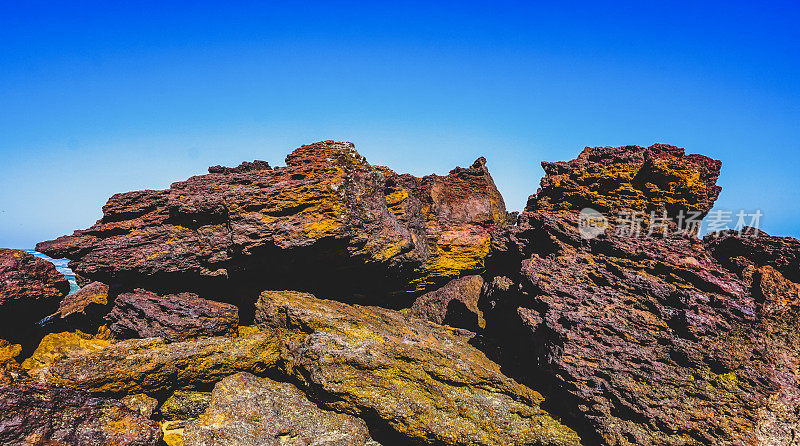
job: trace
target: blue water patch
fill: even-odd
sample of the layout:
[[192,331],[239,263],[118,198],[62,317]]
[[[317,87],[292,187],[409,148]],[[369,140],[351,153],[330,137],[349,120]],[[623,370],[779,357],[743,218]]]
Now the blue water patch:
[[68,280],[70,284],[70,295],[79,289],[74,272],[68,267],[68,259],[53,259],[42,253],[27,248],[25,251],[38,257],[53,263],[56,267],[57,271],[64,275]]

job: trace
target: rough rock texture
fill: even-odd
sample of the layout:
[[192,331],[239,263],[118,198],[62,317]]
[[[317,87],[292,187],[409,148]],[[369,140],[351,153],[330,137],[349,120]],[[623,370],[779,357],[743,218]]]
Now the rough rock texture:
[[742,236],[736,231],[724,231],[720,233],[710,234],[704,238],[704,242],[713,255],[717,259],[727,267],[740,273],[749,265],[764,266],[770,266],[795,283],[800,283],[800,241],[791,237],[783,237],[771,236],[754,228],[745,228],[741,230]]
[[144,418],[151,418],[154,411],[158,406],[158,400],[142,393],[143,394],[136,394],[125,396],[119,400],[124,403],[130,409],[140,413]]
[[442,288],[426,293],[418,298],[409,311],[411,315],[440,324],[445,324],[474,331],[482,329],[486,324],[482,313],[478,307],[483,281],[482,277],[478,275],[471,275],[452,280]]
[[204,413],[211,401],[211,392],[177,390],[168,398],[160,408],[159,411],[165,420],[189,420],[197,418]]
[[722,162],[699,155],[686,155],[682,148],[661,144],[656,144],[647,148],[636,146],[610,147],[587,147],[576,159],[566,162],[543,162],[542,166],[546,174],[542,181],[540,190],[529,198],[526,210],[556,211],[561,210],[579,210],[585,207],[591,207],[610,216],[620,211],[657,212],[667,211],[669,216],[676,216],[679,211],[697,211],[704,215],[710,210],[721,190],[716,184]]
[[91,282],[74,293],[63,298],[57,311],[39,322],[42,325],[56,327],[69,327],[87,330],[96,329],[102,319],[109,309],[109,286],[100,282]]
[[238,309],[235,305],[208,300],[189,293],[162,296],[142,290],[136,290],[136,292],[119,295],[111,312],[105,317],[109,330],[119,339],[158,337],[170,342],[179,341],[202,336],[236,336],[239,320]]
[[10,384],[16,381],[24,372],[16,361],[16,357],[20,355],[22,348],[20,344],[10,344],[6,339],[0,339],[0,384]]
[[266,378],[260,378],[248,373],[238,373],[224,379],[214,387],[211,403],[207,410],[198,420],[188,423],[184,429],[183,439],[187,446],[213,446],[221,444],[234,444],[246,446],[314,445],[319,446],[364,446],[370,437],[367,427],[363,420],[352,416],[321,409],[307,399],[303,393],[291,384],[276,382]]
[[343,303],[317,299],[305,293],[266,291],[258,299],[256,316],[259,326],[282,340],[280,369],[326,408],[359,416],[375,417],[414,441],[430,444],[463,445],[521,445],[526,444],[578,445],[580,440],[574,432],[559,423],[539,406],[543,399],[539,394],[504,376],[496,365],[467,343],[470,333],[407,317],[394,311],[376,307],[351,306]]
[[18,342],[30,336],[35,322],[55,311],[60,301],[70,290],[70,286],[65,276],[59,273],[52,263],[20,250],[8,249],[0,249],[0,338]]
[[278,361],[278,342],[273,336],[248,327],[241,327],[239,337],[211,337],[171,343],[166,343],[159,338],[135,339],[117,342],[95,339],[73,347],[57,341],[63,334],[47,335],[33,357],[23,363],[30,376],[37,381],[97,394],[122,394],[149,393],[212,384],[226,376],[241,371],[262,373]]
[[[797,324],[788,304],[779,305],[782,323],[763,317],[765,300],[752,291],[749,283],[728,269],[695,237],[617,237],[613,222],[605,233],[589,241],[580,237],[578,209],[586,205],[599,209],[686,209],[707,212],[720,189],[713,184],[720,163],[700,156],[682,156],[682,151],[655,146],[642,154],[643,148],[588,149],[575,161],[547,165],[540,193],[529,200],[528,210],[519,217],[519,226],[495,232],[486,289],[481,304],[486,320],[487,351],[498,355],[515,377],[543,393],[554,404],[548,408],[577,430],[586,444],[632,445],[741,445],[796,444],[798,419]],[[620,175],[635,184],[639,177],[659,187],[628,194],[621,191]],[[776,278],[767,286],[786,298],[790,286]],[[642,167],[632,176],[627,163],[614,161],[643,158]],[[654,172],[677,171],[670,182],[653,180]],[[607,171],[612,180],[602,181]]]
[[70,267],[81,277],[131,288],[140,287],[156,291],[191,291],[206,296],[234,296],[237,287],[257,294],[262,289],[253,289],[254,283],[269,283],[273,287],[310,290],[326,295],[378,301],[382,296],[399,305],[398,296],[406,292],[419,293],[436,288],[461,274],[481,270],[491,241],[487,226],[506,223],[505,205],[481,157],[470,168],[456,168],[445,177],[434,175],[418,178],[367,163],[349,143],[326,141],[298,148],[286,158],[286,168],[212,168],[212,173],[173,184],[169,190],[129,192],[113,196],[103,208],[103,218],[92,227],[58,239],[38,244],[36,249],[53,256],[71,258]]
[[72,390],[36,385],[0,385],[0,443],[4,444],[100,446],[98,445],[131,446],[149,446],[157,444],[161,437],[161,433],[156,423],[131,410],[120,401],[104,398],[88,397]]

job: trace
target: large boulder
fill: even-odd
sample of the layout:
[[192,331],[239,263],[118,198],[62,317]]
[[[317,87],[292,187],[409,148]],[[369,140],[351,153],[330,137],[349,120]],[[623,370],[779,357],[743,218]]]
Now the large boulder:
[[236,289],[256,295],[260,291],[255,284],[266,283],[278,288],[311,290],[324,295],[387,301],[399,306],[408,302],[397,296],[427,292],[466,272],[481,271],[491,241],[487,227],[505,222],[507,211],[482,158],[467,168],[456,168],[446,176],[432,175],[420,178],[371,165],[354,150],[353,144],[327,141],[298,148],[286,158],[286,167],[271,168],[260,163],[232,168],[213,167],[211,173],[173,184],[168,190],[130,192],[113,196],[103,208],[103,218],[90,228],[36,246],[47,255],[71,258],[70,267],[82,278],[130,288],[139,287],[161,292],[191,291],[203,295],[236,297]]
[[58,272],[52,263],[21,250],[9,249],[0,249],[0,338],[18,342],[27,340],[31,335],[35,323],[57,309],[60,301],[70,291],[70,286],[65,276]]
[[248,373],[239,373],[222,379],[214,388],[209,407],[200,418],[184,425],[183,440],[186,446],[214,446],[222,444],[235,444],[245,446],[281,446],[289,444],[296,445],[334,446],[363,446],[371,439],[365,421],[352,416],[322,409],[308,400],[302,392],[291,384],[278,382],[265,378],[260,378]]
[[[789,444],[798,427],[797,348],[775,348],[793,344],[799,325],[789,319],[780,325],[762,315],[765,300],[755,297],[750,283],[722,265],[700,240],[689,234],[627,236],[616,231],[617,220],[609,219],[608,226],[593,238],[583,237],[580,208],[586,206],[605,211],[668,211],[691,210],[705,214],[720,190],[714,183],[720,164],[699,155],[684,156],[682,150],[657,145],[646,150],[638,147],[587,149],[577,160],[549,165],[539,194],[532,198],[517,227],[495,233],[487,283],[481,304],[487,323],[485,332],[512,376],[534,387],[555,403],[551,410],[577,430],[587,444],[631,445],[744,444]],[[770,289],[792,289],[785,282]]]
[[478,307],[482,287],[484,282],[480,275],[468,275],[451,281],[441,288],[429,292],[416,299],[408,313],[413,316],[431,321],[440,324],[444,324],[473,331],[478,331],[486,325],[481,311]]
[[156,422],[149,420],[120,401],[101,397],[89,397],[69,389],[48,387],[40,384],[21,384],[19,385],[0,385],[0,443],[7,445],[64,445],[87,446],[155,446],[161,438],[161,433]]
[[579,445],[580,440],[574,431],[561,424],[539,406],[544,402],[541,395],[504,376],[497,365],[468,343],[472,333],[405,316],[399,312],[377,307],[353,306],[334,301],[317,299],[308,294],[283,291],[265,291],[258,300],[256,318],[260,328],[282,340],[280,370],[326,408],[359,416],[377,418],[412,442],[451,445]]
[[105,318],[109,329],[118,339],[158,337],[170,342],[179,341],[202,336],[236,336],[239,320],[238,309],[235,305],[204,299],[190,293],[162,296],[142,290],[136,290],[136,292],[119,295],[116,299],[113,309]]
[[721,166],[720,161],[696,154],[686,155],[684,149],[664,144],[656,144],[647,148],[638,146],[606,147],[586,147],[575,160],[564,162],[543,162],[542,166],[546,174],[537,193],[529,198],[526,210],[556,211],[561,210],[579,210],[585,207],[591,207],[603,213],[613,214],[622,211],[632,211],[644,213],[667,211],[668,215],[675,217],[681,210],[685,212],[699,212],[704,216],[710,209],[722,189],[716,185]]

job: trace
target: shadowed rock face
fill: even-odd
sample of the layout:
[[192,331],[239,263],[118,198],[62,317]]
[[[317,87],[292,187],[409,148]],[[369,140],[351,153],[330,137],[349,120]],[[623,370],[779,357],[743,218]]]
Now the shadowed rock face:
[[36,246],[42,252],[71,259],[70,267],[84,280],[164,291],[190,291],[205,295],[235,296],[238,290],[256,296],[264,282],[278,288],[313,290],[324,295],[365,297],[375,302],[397,294],[424,292],[466,272],[480,270],[489,248],[488,226],[506,221],[505,207],[482,158],[466,169],[456,168],[447,176],[432,175],[422,178],[397,174],[387,168],[371,165],[355,151],[352,144],[327,141],[298,148],[286,158],[286,167],[271,168],[261,165],[227,168],[213,167],[212,173],[173,184],[169,190],[129,192],[113,196],[103,208],[103,218],[90,228]]
[[484,279],[478,275],[471,275],[452,280],[443,287],[420,296],[414,303],[408,313],[413,316],[440,324],[444,324],[477,332],[485,326],[485,322],[482,313],[478,308],[478,304]]
[[[586,444],[637,445],[719,445],[796,444],[798,409],[796,286],[770,271],[751,266],[749,276],[727,269],[722,249],[710,250],[706,246],[727,246],[735,241],[704,243],[693,237],[627,237],[615,235],[615,220],[597,239],[585,240],[580,237],[578,210],[585,205],[604,210],[669,210],[677,208],[708,212],[720,189],[713,184],[720,163],[698,156],[684,156],[681,149],[658,146],[647,148],[587,149],[573,162],[547,164],[539,195],[532,197],[517,227],[495,231],[487,282],[481,304],[487,322],[486,335],[498,348],[492,350],[518,379],[543,392],[554,405],[546,407],[577,430]],[[792,255],[782,250],[778,261],[766,253],[777,249],[762,249],[761,262],[788,270],[784,260]],[[637,178],[645,178],[658,188],[635,189]],[[670,170],[674,182],[656,181],[653,176]],[[746,242],[748,246],[773,246],[766,240]],[[769,301],[776,310],[781,317],[766,316]]]
[[52,263],[20,250],[8,249],[0,249],[0,337],[17,342],[26,341],[31,335],[35,323],[57,309],[60,301],[69,291],[70,287],[66,278],[58,272]]
[[184,429],[183,440],[187,446],[214,446],[222,444],[234,444],[246,446],[282,446],[287,444],[329,446],[364,446],[370,438],[367,427],[363,420],[349,415],[323,410],[307,399],[301,391],[291,384],[276,382],[266,378],[259,378],[249,373],[239,373],[221,380],[214,388],[210,405],[204,414],[197,420],[188,423]]
[[69,389],[53,388],[35,384],[0,385],[0,444],[66,444],[80,446],[146,446],[155,445],[161,438],[161,433],[156,422],[149,420],[119,401],[105,398],[89,397]]

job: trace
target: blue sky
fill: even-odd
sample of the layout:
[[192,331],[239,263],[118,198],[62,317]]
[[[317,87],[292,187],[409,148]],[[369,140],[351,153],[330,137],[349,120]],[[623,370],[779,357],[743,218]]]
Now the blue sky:
[[351,140],[370,162],[413,174],[446,173],[457,165],[466,166],[483,154],[510,210],[520,210],[543,174],[539,162],[573,159],[584,146],[667,143],[723,160],[719,209],[763,211],[762,228],[773,234],[800,236],[800,26],[800,6],[795,2],[549,2],[543,5],[502,2],[397,2],[368,5],[357,2],[249,3],[82,2],[69,6],[52,2],[0,2],[0,246],[21,248],[92,225],[109,195],[129,190],[163,188],[216,164],[234,165],[244,160],[263,159],[280,166],[286,153],[299,145],[325,139]]

